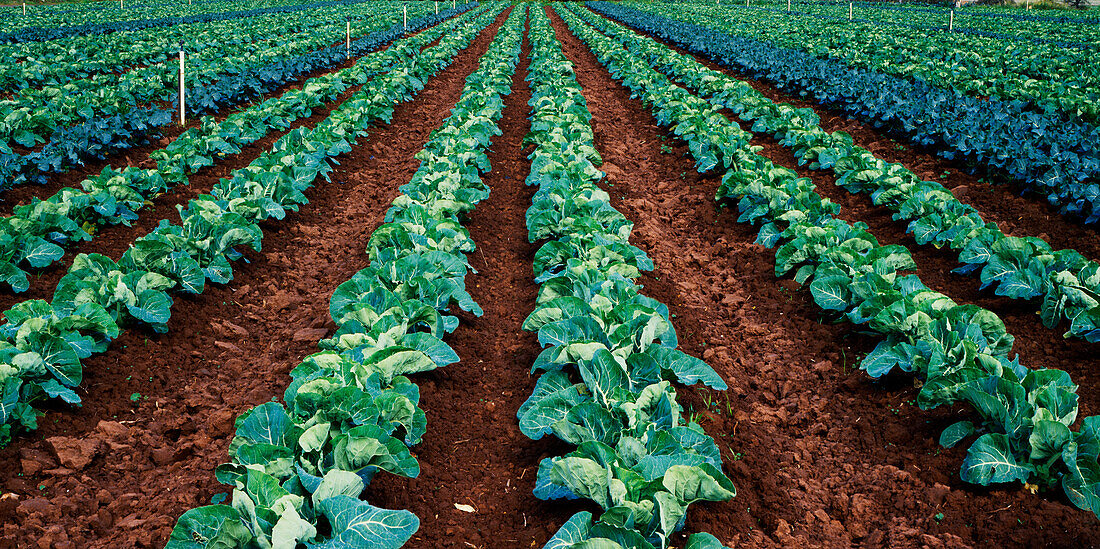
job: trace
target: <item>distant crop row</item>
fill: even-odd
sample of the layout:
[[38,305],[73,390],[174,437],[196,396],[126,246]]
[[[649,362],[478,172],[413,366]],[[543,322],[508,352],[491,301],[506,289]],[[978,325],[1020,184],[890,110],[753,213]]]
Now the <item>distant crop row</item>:
[[[1100,63],[1088,52],[1089,48],[1078,49],[1040,43],[1017,42],[955,33],[930,32],[926,29],[847,20],[847,5],[843,20],[826,20],[774,11],[719,7],[711,3],[681,3],[657,8],[657,12],[710,26],[735,35],[764,41],[777,46],[806,52],[818,57],[837,59],[852,66],[908,78],[918,78],[933,85],[957,90],[970,95],[1025,102],[1041,112],[1061,114],[1073,119],[1081,118],[1094,123],[1100,121],[1100,99],[1095,91],[1100,83]],[[1082,30],[1100,31],[1095,25],[1087,25]]]
[[[63,88],[70,94],[96,87],[104,88],[127,82],[134,88],[133,73],[144,74],[161,86],[160,92],[165,95],[175,90],[164,82],[178,82],[178,67],[172,58],[182,45],[196,70],[189,70],[188,88],[209,80],[201,69],[217,57],[236,57],[242,52],[256,53],[272,49],[286,42],[291,33],[309,32],[328,35],[334,43],[344,28],[324,28],[351,15],[358,24],[373,15],[375,11],[337,6],[312,9],[308,18],[298,11],[267,13],[225,21],[210,21],[118,31],[109,35],[90,34],[45,41],[31,41],[0,45],[0,55],[11,60],[0,68],[0,92],[20,92],[11,99],[22,99],[21,106],[29,106],[32,98],[40,100],[51,89],[73,83],[75,88]],[[140,82],[144,87],[155,87],[149,82]],[[119,43],[125,43],[127,47],[119,48]]]
[[[853,20],[887,31],[896,26],[922,29],[926,32],[947,31],[950,23],[952,32],[1000,40],[990,43],[1012,48],[1012,40],[1022,45],[1039,44],[1085,49],[1100,45],[1100,27],[1093,18],[1075,16],[1074,12],[1068,12],[1067,16],[1033,15],[1037,12],[1017,14],[1021,18],[994,15],[970,5],[963,9],[955,9],[952,19],[951,9],[946,6],[927,6],[856,2],[853,11]],[[844,3],[805,2],[793,4],[792,12],[829,20],[840,20],[841,25],[848,20],[848,4]],[[770,6],[772,10],[786,9],[784,3],[780,2],[758,3],[755,6]]]
[[[171,103],[178,105],[178,65],[164,59],[149,66],[113,68],[120,74],[101,74],[41,88],[25,88],[0,104],[0,188],[31,182],[44,182],[47,175],[65,172],[91,159],[99,159],[144,143],[174,120]],[[212,112],[260,97],[315,70],[330,67],[344,61],[348,53],[345,44],[331,45],[345,36],[345,16],[356,15],[351,53],[362,54],[406,32],[401,14],[388,5],[370,3],[352,11],[331,9],[331,17],[316,24],[302,24],[318,15],[312,12],[296,12],[280,26],[248,26],[233,20],[213,24],[221,34],[245,35],[246,39],[238,44],[219,45],[188,58],[186,97],[187,112],[193,116]],[[436,17],[425,4],[413,12],[412,29],[417,29]],[[110,33],[97,39],[115,45],[122,37]],[[284,35],[274,42],[264,39],[272,32]],[[20,154],[16,145],[31,149]],[[168,50],[171,55],[179,51],[178,45]]]
[[[298,0],[261,0],[251,4],[249,9],[241,10],[238,3],[227,0],[208,0],[190,1],[186,4],[177,3],[149,4],[143,0],[130,0],[117,6],[110,1],[80,4],[63,4],[56,6],[28,6],[27,15],[22,15],[20,6],[10,6],[0,9],[6,11],[4,18],[0,19],[0,43],[36,42],[63,39],[78,36],[109,34],[114,32],[162,27],[199,22],[212,22],[275,13],[290,13],[314,7],[317,3],[297,4]],[[328,5],[350,4],[358,0],[326,0]]]
[[814,99],[881,127],[904,134],[918,144],[932,146],[944,157],[970,161],[1009,173],[1026,189],[1039,194],[1067,214],[1091,223],[1100,221],[1100,126],[1091,123],[1067,121],[1063,112],[1037,112],[1022,102],[980,98],[918,79],[892,75],[873,69],[850,65],[838,59],[817,56],[799,48],[780,46],[741,35],[746,31],[734,23],[703,15],[694,19],[672,9],[654,4],[613,4],[605,2],[589,2],[594,10],[666,39],[718,63],[775,82],[779,87]]

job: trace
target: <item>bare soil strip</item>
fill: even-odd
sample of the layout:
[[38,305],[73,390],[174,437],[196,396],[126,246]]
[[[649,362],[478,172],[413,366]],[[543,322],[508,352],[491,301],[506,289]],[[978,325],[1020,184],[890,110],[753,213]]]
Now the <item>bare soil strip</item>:
[[730,384],[729,396],[720,392],[684,390],[684,401],[697,412],[706,431],[717,439],[739,495],[728,503],[693,506],[686,531],[710,531],[729,546],[776,547],[1083,547],[1100,545],[1100,531],[1093,517],[1052,495],[1033,496],[1018,489],[988,490],[961,483],[957,473],[966,449],[944,450],[935,442],[943,428],[966,415],[960,410],[921,411],[911,404],[917,392],[906,378],[891,378],[877,384],[852,366],[875,342],[845,325],[822,324],[819,307],[791,281],[774,278],[774,253],[754,243],[756,230],[736,222],[736,212],[715,208],[716,176],[698,176],[683,144],[658,127],[643,105],[616,82],[555,15],[552,21],[574,63],[592,114],[597,147],[606,161],[607,187],[618,209],[637,222],[634,241],[654,259],[656,270],[641,279],[650,295],[667,303],[675,315],[683,350],[705,358]]
[[458,100],[465,81],[505,18],[502,14],[452,65],[432,79],[414,101],[398,105],[391,123],[374,129],[343,157],[330,183],[321,182],[308,193],[311,201],[301,212],[265,228],[264,250],[235,265],[235,280],[227,286],[212,286],[205,294],[176,303],[170,333],[160,336],[131,331],[121,337],[112,351],[86,361],[84,408],[48,412],[36,433],[16,440],[0,453],[0,468],[6,471],[3,488],[19,497],[0,502],[1,547],[162,548],[178,515],[190,507],[208,503],[213,495],[227,490],[214,479],[213,467],[226,460],[235,417],[246,409],[281,396],[289,380],[287,373],[334,327],[327,313],[332,290],[368,264],[364,249],[369,235],[381,222],[386,208],[420,164],[413,157]]
[[[461,358],[461,362],[417,379],[430,426],[422,444],[414,449],[423,469],[419,478],[379,477],[371,487],[373,503],[386,507],[410,509],[421,518],[421,528],[405,547],[412,549],[455,547],[541,547],[573,513],[575,506],[541,502],[532,495],[540,459],[564,453],[564,447],[549,437],[536,443],[520,433],[516,412],[534,388],[536,377],[528,373],[541,349],[534,334],[522,332],[522,322],[534,307],[538,288],[533,280],[532,261],[538,246],[527,242],[525,215],[535,189],[524,184],[531,162],[525,157],[534,149],[521,143],[531,127],[528,120],[531,92],[526,81],[530,44],[525,36],[522,62],[517,68],[499,125],[504,134],[494,138],[489,157],[493,169],[483,177],[492,194],[471,213],[467,227],[479,249],[468,257],[478,272],[467,276],[467,289],[484,310],[482,318],[465,318],[448,342]],[[476,510],[473,514],[456,508],[456,504],[470,505]]]

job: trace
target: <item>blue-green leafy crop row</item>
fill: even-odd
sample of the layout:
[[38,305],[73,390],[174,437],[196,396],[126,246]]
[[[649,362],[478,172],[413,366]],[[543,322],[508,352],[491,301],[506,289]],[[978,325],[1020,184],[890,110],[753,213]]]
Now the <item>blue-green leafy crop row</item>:
[[[749,37],[781,47],[803,51],[817,57],[835,59],[853,67],[873,70],[910,79],[919,79],[934,85],[979,97],[986,96],[1007,101],[1021,101],[1041,112],[1060,114],[1072,120],[1100,121],[1100,65],[1087,48],[1075,49],[1055,45],[933,31],[923,28],[847,20],[847,6],[843,6],[844,19],[822,19],[778,11],[719,7],[712,4],[678,3],[653,8],[657,13],[710,26],[740,37]],[[638,3],[638,8],[651,9]]]
[[1100,221],[1100,126],[1065,120],[1061,114],[1037,112],[1020,102],[975,97],[916,78],[886,74],[875,69],[852,66],[835,59],[822,58],[796,48],[788,48],[742,36],[735,36],[719,22],[707,22],[705,26],[675,19],[684,15],[663,10],[667,17],[654,12],[662,8],[647,6],[643,12],[623,5],[600,2],[589,3],[597,11],[725,65],[771,81],[802,96],[811,96],[826,105],[899,133],[920,144],[933,147],[944,157],[970,161],[1006,172],[1018,180],[1024,188],[1043,195],[1066,214],[1083,218],[1086,223]]
[[939,182],[924,181],[902,165],[884,162],[868,150],[854,145],[850,136],[839,132],[831,134],[821,129],[814,110],[774,103],[746,83],[709,69],[690,56],[679,54],[668,47],[589,13],[588,20],[647,60],[656,69],[698,92],[712,103],[727,108],[752,124],[751,131],[770,134],[792,150],[801,163],[817,170],[832,170],[839,184],[853,192],[870,194],[874,202],[895,210],[894,219],[910,221],[909,230],[919,244],[948,245],[960,251],[961,273],[980,272],[982,287],[994,285],[996,294],[1022,300],[1042,298],[1041,313],[1044,323],[1052,329],[1065,319],[1070,325],[1065,336],[1100,343],[1100,266],[1074,250],[1053,250],[1049,244],[1035,237],[1008,237],[993,223],[984,221],[975,209],[961,202]]

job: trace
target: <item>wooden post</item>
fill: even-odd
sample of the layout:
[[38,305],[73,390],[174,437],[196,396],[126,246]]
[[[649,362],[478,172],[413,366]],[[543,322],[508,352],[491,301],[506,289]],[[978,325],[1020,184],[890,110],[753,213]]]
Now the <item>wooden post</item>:
[[184,44],[181,40],[180,44],[179,59],[179,103],[180,111],[179,116],[181,126],[185,124],[185,61]]

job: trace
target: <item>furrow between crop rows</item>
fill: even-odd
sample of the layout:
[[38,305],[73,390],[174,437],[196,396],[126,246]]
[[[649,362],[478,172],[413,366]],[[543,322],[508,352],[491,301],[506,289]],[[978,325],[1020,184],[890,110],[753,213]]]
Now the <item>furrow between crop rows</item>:
[[[527,102],[532,94],[526,81],[531,44],[525,37],[521,61],[515,72],[498,125],[503,134],[494,138],[487,157],[492,170],[482,176],[492,193],[470,213],[466,226],[479,249],[467,257],[477,272],[467,274],[467,290],[485,314],[459,326],[448,341],[463,362],[425,375],[421,387],[421,404],[433,426],[416,452],[423,468],[416,480],[390,476],[380,479],[370,489],[386,507],[411,509],[424,521],[421,529],[405,547],[412,549],[487,547],[540,547],[568,517],[565,511],[531,498],[539,460],[555,450],[557,445],[526,440],[517,426],[514,415],[535,384],[525,370],[540,350],[536,342],[522,336],[521,326],[526,312],[533,304],[537,287],[529,280],[530,259],[537,249],[526,241],[524,219],[532,191],[523,185],[522,176],[529,164],[523,139],[528,131]],[[470,505],[475,512],[457,509],[456,505]]]
[[[7,280],[17,292],[29,284],[24,269],[45,269],[64,256],[62,245],[76,245],[77,249],[120,255],[134,238],[151,230],[177,206],[210,191],[218,181],[254,161],[283,136],[299,128],[310,127],[328,116],[332,110],[359,91],[366,80],[391,71],[416,57],[426,42],[433,41],[461,22],[474,13],[438,25],[425,33],[395,42],[391,47],[367,56],[348,69],[318,77],[301,87],[218,121],[207,120],[154,154],[156,168],[109,169],[82,183],[84,193],[67,188],[45,201],[17,208],[14,215],[0,220],[0,232],[8,237],[0,240],[0,257],[7,257]],[[0,298],[4,310],[23,299],[48,297],[65,271],[60,265],[39,273],[30,293]],[[145,210],[149,201],[155,206],[153,213]],[[97,238],[103,231],[107,233],[106,243]]]
[[[1099,359],[1089,344],[1098,336],[1089,330],[1090,319],[1100,314],[1070,302],[1061,313],[1054,305],[1060,295],[1082,285],[1087,293],[1089,283],[1082,283],[1064,261],[1051,261],[1048,256],[1077,257],[1073,250],[1054,252],[1037,245],[1031,255],[1014,250],[1012,243],[1036,243],[1035,238],[1013,239],[972,219],[958,220],[945,213],[938,217],[932,212],[961,210],[936,206],[951,201],[950,194],[936,183],[919,181],[901,165],[864,161],[863,168],[851,167],[846,153],[835,152],[836,169],[821,168],[835,151],[850,146],[842,134],[826,134],[814,124],[815,116],[811,110],[793,111],[787,106],[772,104],[747,92],[743,83],[706,70],[689,57],[673,54],[619,26],[588,15],[586,21],[595,22],[627,48],[644,56],[663,73],[695,89],[703,88],[712,105],[738,110],[745,121],[741,126],[755,132],[751,144],[763,146],[767,157],[804,177],[825,183],[821,192],[843,206],[854,201],[835,190],[836,177],[868,181],[884,181],[875,193],[876,200],[888,201],[894,210],[912,210],[922,203],[927,212],[918,218],[951,233],[957,241],[970,242],[962,257],[970,257],[968,266],[984,266],[982,282],[998,283],[996,294],[1007,295],[1021,299],[1020,286],[1050,295],[1041,305],[1044,321],[1059,321],[1062,314],[1073,320],[1075,342],[1041,331],[1024,340],[1023,362],[1066,370],[1086,382],[1096,376]],[[922,275],[936,290],[992,310],[1010,312],[1017,327],[1029,332],[1037,331],[1035,310],[1040,304],[1024,300],[1014,303],[966,287],[966,279],[950,279],[950,272],[959,267],[930,246],[909,246]],[[887,244],[904,244],[905,224],[899,232],[889,219],[858,202],[855,210],[842,209],[838,217],[854,222],[869,221],[875,235],[888,235]],[[1086,415],[1097,408],[1097,395],[1090,391],[1081,409]],[[986,260],[977,259],[974,244],[993,241],[997,244],[987,245]],[[927,238],[915,220],[907,230],[919,233],[922,241]],[[913,197],[906,200],[877,198],[888,193]],[[987,273],[999,267],[1003,279],[987,279]],[[1079,276],[1086,281],[1093,267],[1083,267]],[[866,150],[854,154],[862,159],[873,158]],[[774,128],[784,128],[784,133],[771,137]]]
[[[209,112],[201,116],[189,115],[186,119],[186,125],[181,127],[177,122],[161,128],[160,138],[153,142],[111,154],[102,160],[88,159],[85,164],[63,173],[52,175],[43,185],[21,185],[4,191],[0,204],[0,215],[11,215],[13,207],[28,203],[36,198],[43,199],[66,187],[80,187],[82,182],[99,174],[106,168],[114,166],[134,166],[141,167],[156,166],[156,160],[151,158],[150,154],[165,147],[186,131],[196,129],[209,119],[219,123],[234,114],[257,107],[267,99],[281,96],[289,91],[298,90],[309,80],[339,72],[355,65],[361,59],[359,55],[331,67],[318,68],[293,79],[270,91],[249,104],[227,105],[214,112]],[[383,50],[391,46],[397,40],[382,45],[372,51]],[[408,37],[416,36],[421,31],[409,32]],[[371,51],[362,51],[363,56],[369,55]]]
[[[791,440],[798,445],[780,453],[777,474],[780,484],[791,483],[793,501],[807,513],[773,513],[785,505],[775,500],[775,486],[766,489],[767,504],[760,508],[750,503],[745,509],[749,516],[763,516],[764,538],[754,538],[769,545],[784,546],[844,539],[849,543],[866,537],[873,544],[902,545],[925,531],[959,531],[967,523],[981,529],[974,506],[990,510],[986,527],[1013,537],[1019,530],[998,525],[1008,523],[996,513],[1007,504],[1031,510],[1013,515],[1012,520],[1030,518],[1028,535],[1065,539],[1091,535],[1090,518],[1064,508],[1062,503],[1037,501],[1028,493],[998,490],[984,496],[959,482],[955,472],[963,454],[956,450],[944,451],[935,444],[938,433],[959,415],[942,409],[922,413],[911,407],[918,393],[892,378],[874,386],[849,375],[837,380],[832,368],[852,365],[868,348],[866,339],[836,334],[823,341],[850,342],[852,347],[826,345],[816,362],[778,367],[776,363],[788,362],[774,354],[740,358],[751,368],[745,376],[757,391],[748,393],[749,409],[717,414],[713,396],[703,398],[711,414],[726,415],[725,426],[740,434],[747,424],[766,428],[766,438],[795,429],[813,436],[811,440]],[[655,207],[646,204],[655,199],[639,200],[639,206],[675,218],[677,210],[690,206],[692,193],[689,189],[662,191],[666,184],[658,181],[657,194],[676,198],[660,200]],[[777,302],[805,302],[808,297],[796,291],[783,300],[769,296],[744,303],[768,311]],[[887,526],[859,518],[880,508],[894,521]],[[758,479],[757,467],[771,468],[769,460],[753,461],[747,448],[745,454],[753,477]],[[792,334],[795,343],[815,341],[810,327]],[[954,508],[963,514],[951,525],[950,512],[930,519],[937,509],[947,511]],[[748,338],[770,340],[769,349],[784,342],[782,331],[767,338]],[[921,492],[929,494],[925,514],[917,510]],[[798,286],[780,281],[780,297]],[[810,323],[821,322],[821,314],[807,310]],[[824,514],[805,504],[808,499],[824,506]],[[717,356],[740,353],[735,349],[715,349]],[[742,300],[727,294],[733,307],[741,306]],[[1061,528],[1062,521],[1080,524],[1080,528]],[[846,497],[839,499],[832,491],[842,486]],[[1003,542],[1012,546],[1021,542],[1008,536]],[[691,286],[689,292],[708,287],[709,283]],[[752,274],[740,272],[733,276],[744,280]],[[807,379],[824,378],[824,387]],[[849,497],[854,492],[862,495],[858,503]],[[778,382],[768,380],[772,371],[779,376]],[[908,507],[893,507],[895,501],[904,501]],[[833,464],[843,464],[843,470],[832,470]],[[804,360],[814,361],[814,354],[809,352]],[[809,393],[790,393],[800,387]],[[889,395],[875,394],[889,388]],[[863,491],[856,487],[868,482]],[[855,441],[858,446],[845,451]],[[715,221],[722,224],[720,212]],[[724,525],[726,517],[716,519]],[[908,519],[913,527],[903,526]]]
[[[0,461],[33,473],[10,479],[4,487],[29,499],[68,494],[41,507],[28,506],[6,530],[3,538],[21,544],[37,540],[90,539],[89,547],[115,547],[133,544],[163,545],[176,518],[187,508],[207,503],[222,487],[213,479],[213,466],[225,460],[236,414],[282,394],[289,370],[314,349],[316,340],[332,328],[327,301],[333,290],[366,264],[367,237],[382,221],[384,210],[398,192],[395,181],[408,180],[420,162],[412,157],[460,96],[464,77],[475,67],[504,18],[500,17],[410,102],[398,105],[390,123],[370,130],[369,136],[342,157],[330,182],[319,185],[309,204],[266,238],[263,252],[247,252],[249,263],[236,266],[234,281],[178,303],[172,331],[158,336],[131,331],[120,337],[113,352],[86,360],[89,393],[79,414],[51,411],[61,421],[41,424],[42,441],[20,440],[0,452]],[[52,441],[90,440],[92,461],[70,474],[57,462]]]

